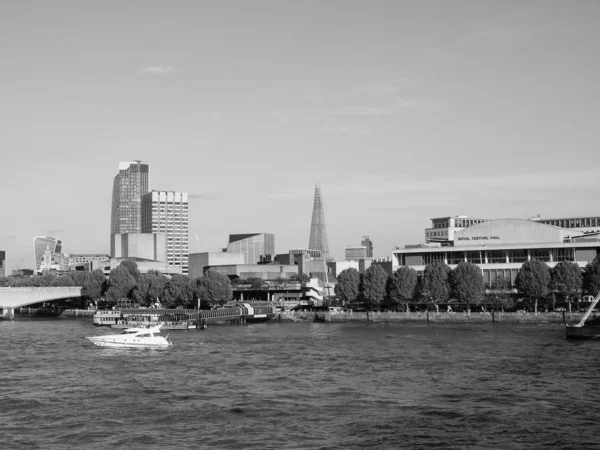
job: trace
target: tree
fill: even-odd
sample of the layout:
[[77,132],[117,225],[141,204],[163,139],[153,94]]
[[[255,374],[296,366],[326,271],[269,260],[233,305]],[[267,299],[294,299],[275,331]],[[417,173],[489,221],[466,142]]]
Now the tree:
[[136,281],[125,265],[121,265],[110,271],[108,287],[106,292],[106,296],[109,301],[115,301],[122,298],[129,298],[131,295],[133,290],[136,285]]
[[[198,278],[196,284],[200,300],[208,303],[212,306],[219,305],[223,305],[233,297],[232,293],[231,284],[228,277],[215,271],[208,270],[203,277]],[[262,286],[262,279],[261,281],[261,288]]]
[[363,293],[364,297],[369,303],[369,309],[375,308],[378,310],[381,303],[385,297],[386,293],[386,287],[388,275],[382,267],[378,264],[372,264],[365,272],[363,283]]
[[571,303],[574,298],[579,298],[582,291],[582,283],[583,279],[581,271],[578,264],[574,262],[564,261],[560,261],[551,271],[551,287],[554,291],[563,295],[569,304],[569,310],[571,310]]
[[418,279],[417,271],[407,266],[403,266],[396,270],[390,278],[389,276],[388,285],[388,295],[392,301],[396,303],[398,307],[403,303],[406,307],[406,311],[409,312],[409,303],[415,298]]
[[252,285],[251,289],[254,290],[262,290],[262,288],[264,281],[262,278],[258,277],[249,277],[247,280],[248,283]]
[[549,267],[543,262],[536,259],[533,259],[525,262],[520,269],[515,280],[515,285],[519,293],[523,294],[526,298],[535,300],[535,312],[537,315],[538,300],[548,295],[551,279]]
[[439,303],[449,299],[450,290],[449,275],[451,271],[448,265],[441,263],[435,263],[425,267],[420,287],[422,297],[429,303],[433,303],[439,312]]
[[195,290],[191,279],[185,275],[174,274],[168,282],[167,282],[163,292],[163,303],[169,307],[173,307],[182,306],[188,308],[193,308],[195,305]]
[[141,274],[135,261],[127,259],[126,259],[122,261],[121,261],[120,265],[126,268],[133,277],[137,283],[138,279],[139,280]]
[[343,302],[341,303],[351,307],[356,301],[359,295],[360,281],[360,276],[358,271],[353,268],[349,268],[340,272],[337,277],[337,282],[334,289],[335,295]]
[[583,276],[583,290],[589,294],[595,296],[600,292],[600,255],[597,255],[592,261],[588,263],[584,269]]
[[150,270],[145,274],[141,274],[133,293],[134,298],[143,306],[148,306],[155,302],[160,302],[169,279],[160,272],[155,270]]
[[83,287],[85,292],[85,296],[92,301],[96,301],[100,299],[108,288],[108,283],[106,277],[101,269],[96,269],[90,273],[89,277],[87,277],[86,282]]
[[476,265],[469,262],[461,261],[454,270],[451,271],[450,278],[450,282],[452,290],[457,300],[461,303],[466,303],[468,311],[471,305],[476,305],[483,302],[485,294],[485,285],[481,269]]

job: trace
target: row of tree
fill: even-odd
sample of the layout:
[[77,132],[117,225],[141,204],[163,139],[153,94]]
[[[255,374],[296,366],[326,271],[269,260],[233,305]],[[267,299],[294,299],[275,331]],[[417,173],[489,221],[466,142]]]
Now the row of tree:
[[[409,267],[401,267],[390,276],[378,265],[372,265],[362,275],[355,269],[347,269],[338,274],[335,289],[336,297],[344,304],[354,307],[362,305],[368,309],[379,309],[386,304],[396,308],[409,310],[410,304],[425,303],[435,305],[454,302],[462,304],[468,308],[491,301],[492,306],[502,307],[506,305],[510,286],[494,291],[487,290],[481,270],[477,265],[467,262],[460,262],[454,270],[442,262],[426,266],[423,275],[419,278],[416,271]],[[514,285],[521,297],[533,301],[537,312],[537,301],[553,293],[562,295],[569,303],[580,298],[582,293],[597,294],[600,290],[600,254],[582,270],[575,262],[561,261],[552,269],[543,262],[535,259],[525,262],[519,270]]]
[[23,278],[10,277],[0,278],[0,286],[23,287],[43,287],[48,286],[59,287],[82,286],[82,299],[87,302],[95,302],[101,299],[114,302],[119,299],[128,298],[134,300],[142,306],[148,306],[159,303],[164,307],[173,308],[180,306],[187,308],[196,308],[198,304],[202,309],[222,304],[232,299],[232,288],[228,277],[217,272],[209,271],[203,276],[195,278],[177,274],[173,275],[169,278],[157,271],[151,271],[142,274],[134,261],[124,260],[121,264],[111,271],[108,280],[100,269],[91,272],[75,271],[63,276],[46,275]]

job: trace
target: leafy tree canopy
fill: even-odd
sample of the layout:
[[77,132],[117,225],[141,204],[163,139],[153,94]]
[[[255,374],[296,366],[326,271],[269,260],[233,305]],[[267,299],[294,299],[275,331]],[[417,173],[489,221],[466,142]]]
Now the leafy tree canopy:
[[568,299],[579,298],[581,294],[583,278],[581,270],[576,262],[560,261],[551,271],[551,288],[557,292],[564,295]]
[[533,299],[537,299],[545,297],[549,292],[551,279],[549,267],[543,262],[536,259],[533,259],[524,263],[520,269],[515,280],[515,286],[519,292],[528,298]]
[[583,277],[583,290],[589,294],[596,296],[600,291],[600,255],[598,255],[590,262],[586,266],[584,270]]
[[450,278],[450,282],[454,295],[459,302],[469,305],[476,305],[483,302],[485,293],[485,286],[483,276],[481,270],[477,265],[467,262],[461,261],[451,273]]
[[388,295],[391,300],[398,305],[403,304],[407,305],[415,298],[418,279],[417,271],[407,266],[403,266],[394,272],[394,274],[389,278],[388,285]]
[[427,265],[424,272],[421,284],[421,295],[426,301],[435,304],[449,300],[450,288],[449,277],[451,270],[448,265],[441,263],[436,263],[431,265]]
[[359,295],[360,279],[360,274],[355,268],[349,268],[340,272],[337,277],[337,282],[334,289],[335,294],[344,304],[351,305],[355,302]]
[[110,301],[115,301],[121,298],[131,298],[132,292],[136,285],[136,281],[125,266],[121,265],[110,271],[108,287],[106,294],[106,298]]
[[365,272],[363,282],[363,293],[364,297],[369,303],[370,307],[379,309],[379,306],[385,297],[387,280],[388,280],[388,275],[380,265],[376,264],[372,264]]
[[[196,283],[200,300],[210,303],[212,306],[219,305],[223,305],[233,298],[231,284],[228,277],[215,271],[208,270],[203,277],[200,277]],[[262,286],[262,279],[261,281],[261,288]]]

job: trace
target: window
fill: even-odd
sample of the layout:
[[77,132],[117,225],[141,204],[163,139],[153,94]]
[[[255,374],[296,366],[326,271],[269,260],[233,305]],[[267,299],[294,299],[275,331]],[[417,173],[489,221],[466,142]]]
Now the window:
[[506,252],[504,251],[488,251],[487,254],[488,259],[488,263],[505,263],[507,262],[506,257]]
[[550,260],[550,249],[533,249],[529,251],[530,255],[530,258],[540,260],[538,261],[549,262]]

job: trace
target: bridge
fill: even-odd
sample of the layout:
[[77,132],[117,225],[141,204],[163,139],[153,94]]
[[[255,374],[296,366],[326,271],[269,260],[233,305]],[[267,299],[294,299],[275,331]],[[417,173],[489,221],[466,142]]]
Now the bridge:
[[80,297],[81,293],[82,287],[0,287],[0,319],[14,320],[14,309],[42,302],[69,298]]

